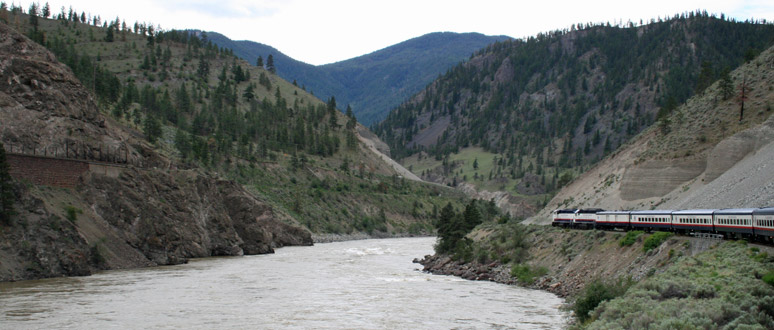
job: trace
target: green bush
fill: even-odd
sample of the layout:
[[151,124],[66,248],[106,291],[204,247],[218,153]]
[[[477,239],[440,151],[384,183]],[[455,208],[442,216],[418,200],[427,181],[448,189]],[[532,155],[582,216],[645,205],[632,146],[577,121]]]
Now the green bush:
[[647,252],[660,246],[667,239],[673,235],[673,233],[667,232],[656,232],[645,239],[643,246],[643,252]]
[[528,285],[533,284],[536,279],[542,277],[548,273],[548,269],[545,267],[539,267],[533,268],[526,264],[515,264],[511,269],[511,276],[516,277],[521,284]]
[[625,246],[629,246],[633,245],[636,241],[637,238],[642,234],[643,234],[643,231],[629,231],[621,240],[619,243],[621,247]]
[[774,270],[770,271],[762,277],[762,280],[766,283],[770,285],[774,286]]
[[71,205],[66,205],[68,206],[65,206],[66,217],[69,221],[74,223],[77,219],[77,215],[83,213],[83,211],[82,210]]
[[[590,329],[774,329],[774,286],[763,283],[774,283],[774,266],[768,261],[762,263],[743,256],[750,252],[747,247],[731,242],[727,242],[693,257],[680,258],[663,271],[639,282],[627,290],[624,295],[596,307],[590,317],[583,320],[595,319],[593,323],[583,325]],[[586,291],[595,291],[587,287]]]
[[582,324],[591,318],[591,312],[601,303],[605,301],[610,300],[623,295],[633,283],[631,280],[620,280],[615,283],[605,283],[598,279],[596,279],[587,285],[582,293],[575,301],[572,308],[576,316]]

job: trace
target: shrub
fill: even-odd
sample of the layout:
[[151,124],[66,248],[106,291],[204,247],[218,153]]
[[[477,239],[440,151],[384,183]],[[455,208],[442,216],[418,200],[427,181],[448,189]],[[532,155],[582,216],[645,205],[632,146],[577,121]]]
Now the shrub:
[[516,277],[521,284],[528,285],[533,284],[536,279],[542,277],[548,273],[548,269],[545,267],[539,267],[533,268],[526,264],[515,264],[511,269],[511,276]]
[[673,235],[673,233],[667,232],[656,232],[645,239],[643,246],[643,252],[647,252],[660,246],[667,239]]
[[597,279],[586,285],[584,290],[574,303],[572,308],[576,316],[581,323],[585,322],[591,318],[590,313],[601,303],[605,301],[610,300],[623,295],[633,282],[630,280],[620,280],[615,283],[605,283]]
[[83,213],[83,211],[82,210],[71,205],[66,205],[68,206],[65,206],[66,217],[70,222],[74,223],[77,219],[77,215]]
[[95,243],[95,244],[91,246],[90,251],[91,262],[98,267],[101,268],[105,266],[106,260],[104,256],[102,255],[100,245],[99,243]]
[[774,270],[770,271],[762,277],[762,280],[766,283],[770,285],[774,286]]
[[643,231],[629,231],[621,240],[619,243],[621,247],[625,246],[629,246],[633,245],[636,241],[637,238],[642,234],[643,234]]

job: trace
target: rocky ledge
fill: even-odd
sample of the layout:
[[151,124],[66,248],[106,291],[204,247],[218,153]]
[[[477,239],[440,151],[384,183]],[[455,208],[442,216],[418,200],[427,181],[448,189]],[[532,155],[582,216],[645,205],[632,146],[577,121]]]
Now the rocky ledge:
[[438,275],[448,275],[457,276],[469,280],[491,281],[504,284],[517,284],[518,280],[510,275],[510,271],[506,265],[503,265],[498,262],[483,264],[476,262],[466,263],[462,261],[454,260],[449,256],[445,255],[427,255],[422,259],[414,259],[413,262],[418,263],[424,266],[423,271]]

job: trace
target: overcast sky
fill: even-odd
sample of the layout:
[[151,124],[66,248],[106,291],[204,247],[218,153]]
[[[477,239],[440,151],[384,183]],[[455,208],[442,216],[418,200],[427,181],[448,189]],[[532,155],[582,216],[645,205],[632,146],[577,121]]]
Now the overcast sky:
[[[134,21],[152,23],[164,29],[196,29],[219,32],[234,40],[250,40],[272,46],[295,59],[317,65],[335,62],[366,54],[423,34],[442,31],[463,32],[477,32],[489,35],[505,35],[517,38],[531,36],[541,32],[567,28],[574,23],[631,21],[636,22],[701,9],[717,14],[722,13],[740,20],[751,18],[774,21],[774,0],[668,0],[627,1],[619,0],[589,1],[541,1],[443,0],[439,1],[409,0],[370,1],[362,0],[133,0],[115,1],[93,0],[49,1],[38,1],[41,5],[49,2],[53,12],[58,13],[62,6],[112,19],[119,17],[131,25]],[[14,3],[27,9],[32,1],[0,0],[9,4]]]

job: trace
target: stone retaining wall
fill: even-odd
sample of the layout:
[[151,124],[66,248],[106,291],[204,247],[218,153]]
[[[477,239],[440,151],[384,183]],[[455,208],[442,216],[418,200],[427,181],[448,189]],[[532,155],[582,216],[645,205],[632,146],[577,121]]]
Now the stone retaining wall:
[[41,156],[7,153],[7,161],[9,165],[11,176],[17,179],[26,180],[37,185],[45,185],[64,188],[74,188],[78,183],[82,174],[90,170],[114,177],[119,174],[124,167],[117,165],[91,162],[82,160],[56,158]]

